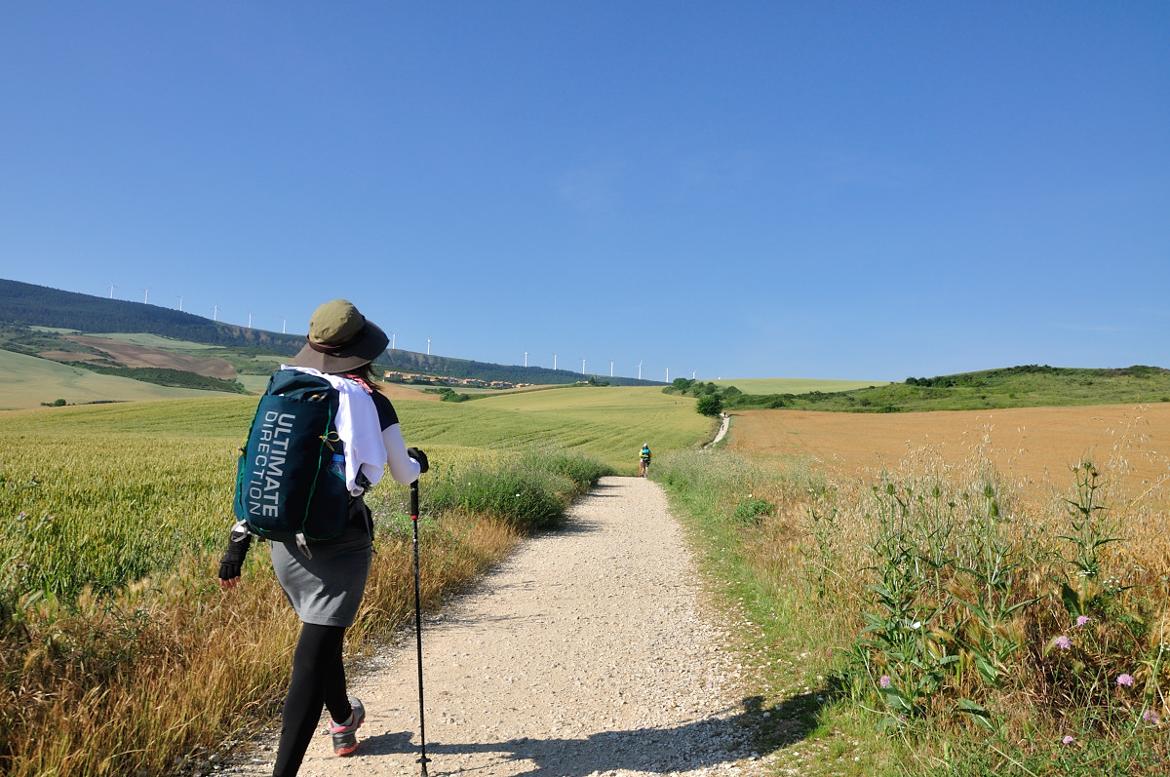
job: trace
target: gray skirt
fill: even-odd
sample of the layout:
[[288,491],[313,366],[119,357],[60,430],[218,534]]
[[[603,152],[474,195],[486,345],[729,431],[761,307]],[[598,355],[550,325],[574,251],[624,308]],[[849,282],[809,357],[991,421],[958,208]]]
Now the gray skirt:
[[352,625],[363,596],[372,557],[371,526],[370,512],[362,499],[355,499],[351,505],[349,526],[339,539],[328,542],[310,544],[311,559],[293,542],[270,542],[272,563],[277,577],[290,603],[303,623],[316,625],[348,627]]

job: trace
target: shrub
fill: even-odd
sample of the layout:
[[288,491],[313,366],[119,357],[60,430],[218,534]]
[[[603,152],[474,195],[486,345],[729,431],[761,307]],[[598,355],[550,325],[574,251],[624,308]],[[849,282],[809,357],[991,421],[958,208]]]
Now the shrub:
[[611,468],[593,459],[583,456],[555,450],[530,452],[524,455],[521,460],[524,466],[537,470],[543,470],[566,477],[576,485],[575,493],[579,494],[584,493],[603,476],[612,474]]
[[699,398],[696,406],[697,412],[703,415],[710,416],[717,416],[723,411],[723,403],[721,398],[716,394],[705,394]]
[[738,503],[732,516],[739,523],[758,523],[762,517],[775,515],[776,505],[764,499],[750,497]]
[[585,492],[597,479],[610,471],[604,465],[587,458],[565,453],[528,454],[504,463],[477,464],[450,473],[430,484],[424,495],[426,502],[425,512],[440,512],[453,509],[489,515],[523,530],[534,530],[552,527],[559,523],[572,497]]

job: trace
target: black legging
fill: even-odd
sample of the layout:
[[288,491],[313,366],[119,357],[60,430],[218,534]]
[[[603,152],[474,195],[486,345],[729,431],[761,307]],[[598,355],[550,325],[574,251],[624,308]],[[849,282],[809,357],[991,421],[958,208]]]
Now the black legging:
[[299,769],[320,717],[323,706],[327,707],[334,721],[346,721],[353,712],[347,696],[342,649],[345,627],[304,624],[294,655],[292,676],[283,711],[280,743],[273,773],[274,777],[295,777]]

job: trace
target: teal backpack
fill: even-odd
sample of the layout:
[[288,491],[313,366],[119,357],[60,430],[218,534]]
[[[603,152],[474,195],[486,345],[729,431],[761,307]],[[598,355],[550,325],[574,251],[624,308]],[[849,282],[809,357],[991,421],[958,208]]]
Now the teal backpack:
[[264,538],[279,541],[294,541],[307,552],[308,542],[335,539],[344,532],[348,524],[350,496],[345,482],[344,451],[336,430],[339,393],[323,378],[294,370],[279,370],[272,375],[265,393],[260,400],[248,436],[238,461],[234,506],[235,517],[253,533]]

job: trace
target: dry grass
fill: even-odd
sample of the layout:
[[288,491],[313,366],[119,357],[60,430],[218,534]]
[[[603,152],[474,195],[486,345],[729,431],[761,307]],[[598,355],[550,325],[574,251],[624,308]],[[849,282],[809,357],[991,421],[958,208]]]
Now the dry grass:
[[440,401],[440,396],[436,394],[426,392],[419,388],[416,388],[408,385],[388,382],[383,382],[379,384],[380,386],[380,392],[394,401],[405,400],[412,400],[434,402]]
[[[13,777],[158,774],[173,773],[182,762],[175,754],[188,753],[196,766],[223,743],[224,732],[240,731],[259,716],[275,714],[299,625],[279,590],[262,546],[253,556],[243,586],[226,595],[213,586],[208,574],[213,558],[187,558],[175,574],[137,583],[114,599],[83,598],[72,613],[56,612],[46,607],[32,610],[24,623],[28,648],[23,658],[21,692],[5,700],[6,709],[26,711],[19,722],[22,731],[53,732],[49,735],[10,736],[5,772]],[[433,607],[443,593],[468,581],[509,551],[518,533],[500,521],[452,515],[424,530],[422,564],[423,597]],[[403,530],[382,532],[361,611],[346,641],[349,654],[360,653],[409,618],[412,611],[410,538]]]
[[[1110,509],[1093,513],[1095,526],[1078,534],[1090,545],[1105,538],[1118,538],[1083,554],[1067,537],[1078,535],[1068,503],[1026,491],[1034,481],[1011,473],[1005,477],[977,449],[966,458],[940,455],[937,448],[911,450],[889,462],[882,478],[857,477],[867,467],[809,467],[807,460],[779,466],[775,458],[754,463],[732,454],[705,453],[664,458],[656,471],[691,512],[730,528],[717,535],[740,558],[758,592],[762,617],[780,619],[766,628],[786,636],[766,662],[789,660],[793,650],[809,651],[823,673],[840,672],[845,681],[848,716],[869,709],[869,736],[902,740],[906,772],[926,774],[1157,774],[1168,753],[1165,730],[1170,704],[1170,516],[1165,509],[1170,487],[1133,478],[1133,461],[1163,473],[1170,464],[1137,435],[1110,435],[1102,428],[1101,502]],[[833,427],[855,449],[878,447],[862,430]],[[989,711],[987,726],[959,708],[964,698]],[[1057,495],[1077,501],[1074,474],[1067,471]],[[1099,562],[1099,572],[1086,573],[1077,556]],[[1053,638],[1068,635],[1072,649],[1053,648]],[[1132,688],[1116,684],[1124,673],[1135,677]],[[1086,626],[1076,627],[1078,614],[1091,617]],[[1066,734],[1075,737],[1075,747],[1060,744]],[[1028,769],[1012,767],[1008,753]],[[780,417],[820,414],[768,413]]]
[[803,459],[841,475],[871,480],[916,451],[928,449],[950,465],[958,465],[977,457],[985,458],[1021,492],[1040,500],[1067,489],[1069,468],[1085,458],[1110,465],[1117,484],[1134,496],[1165,483],[1170,476],[1165,454],[1170,454],[1170,405],[1112,406],[1025,408],[979,411],[949,411],[891,414],[862,414],[777,410],[754,410],[735,413],[728,447],[755,459],[778,464]]
[[[160,403],[8,413],[0,456],[0,728],[0,773],[17,776],[174,775],[184,757],[204,768],[213,749],[244,726],[269,721],[282,693],[298,623],[275,582],[264,544],[253,547],[242,587],[227,595],[220,592],[213,573],[227,532],[236,449],[253,410],[248,399],[204,403]],[[578,458],[426,445],[434,465],[423,482],[423,594],[432,607],[443,593],[458,589],[507,552],[524,528],[548,523],[605,468]],[[377,551],[363,606],[348,642],[349,652],[360,652],[401,625],[412,613],[410,523],[405,514],[406,489],[387,482],[375,489],[370,501],[378,524]]]

